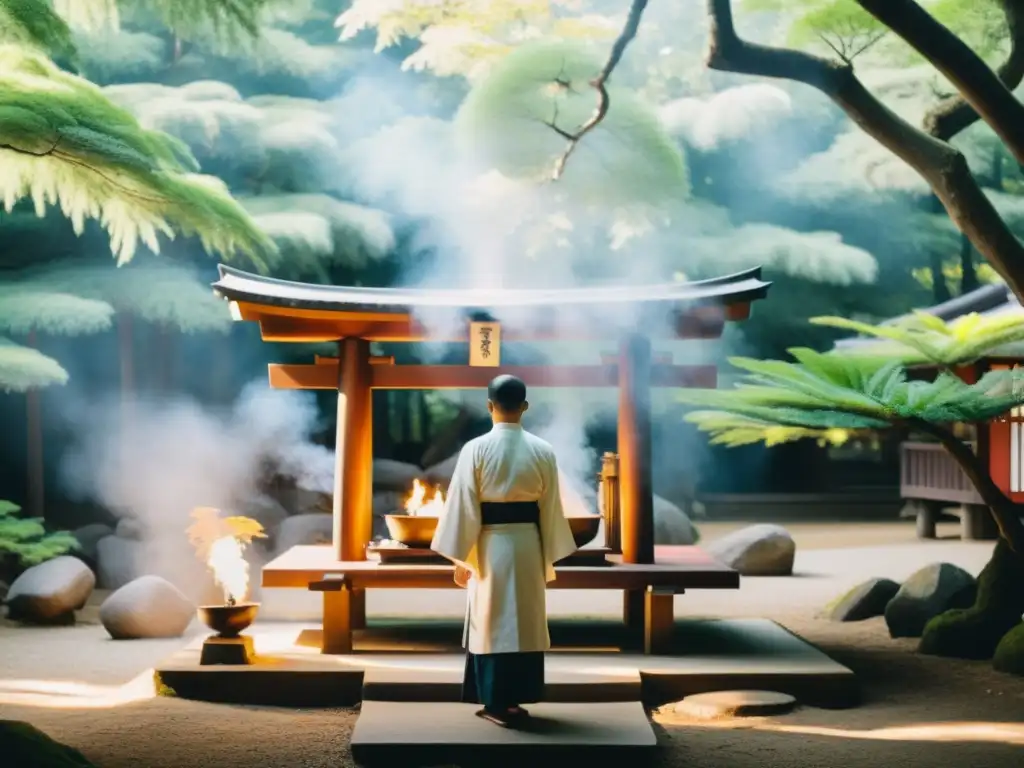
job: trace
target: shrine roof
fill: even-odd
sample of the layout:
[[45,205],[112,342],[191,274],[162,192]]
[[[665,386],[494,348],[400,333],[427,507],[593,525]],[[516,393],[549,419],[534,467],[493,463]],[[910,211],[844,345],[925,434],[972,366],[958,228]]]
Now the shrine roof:
[[220,278],[212,286],[218,295],[231,301],[285,309],[331,312],[376,312],[400,314],[428,308],[458,309],[469,313],[508,308],[522,308],[573,305],[726,304],[746,303],[765,297],[770,284],[762,280],[760,267],[729,275],[700,281],[626,286],[621,285],[578,288],[530,289],[423,288],[326,286],[271,278],[220,265]]

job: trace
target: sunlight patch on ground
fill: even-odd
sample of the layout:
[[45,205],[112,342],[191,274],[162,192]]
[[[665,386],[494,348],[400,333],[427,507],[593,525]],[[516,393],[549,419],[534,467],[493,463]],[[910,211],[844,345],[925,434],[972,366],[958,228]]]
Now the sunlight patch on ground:
[[0,705],[7,705],[62,709],[102,709],[115,707],[152,698],[156,695],[153,669],[145,671],[129,682],[120,686],[108,686],[88,684],[74,681],[44,680],[0,680]]
[[777,722],[767,718],[743,717],[730,717],[711,720],[701,720],[677,716],[669,712],[655,712],[654,720],[663,725],[705,728],[758,730],[798,735],[881,741],[954,742],[995,743],[1024,746],[1024,724],[1012,723],[952,721],[947,722],[921,723],[862,730],[806,725],[790,725]]

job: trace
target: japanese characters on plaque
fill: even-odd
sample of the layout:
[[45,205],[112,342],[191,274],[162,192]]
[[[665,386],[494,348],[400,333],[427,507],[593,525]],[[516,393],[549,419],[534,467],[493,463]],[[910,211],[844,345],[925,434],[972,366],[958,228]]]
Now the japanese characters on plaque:
[[500,350],[501,328],[499,323],[493,322],[471,322],[470,327],[470,367],[498,367],[500,363]]

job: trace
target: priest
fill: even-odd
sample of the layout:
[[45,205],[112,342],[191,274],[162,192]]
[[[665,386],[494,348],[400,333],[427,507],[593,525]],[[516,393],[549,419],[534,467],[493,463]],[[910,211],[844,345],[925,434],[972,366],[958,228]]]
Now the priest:
[[529,714],[521,705],[541,700],[544,684],[544,654],[550,646],[546,612],[546,584],[555,578],[554,564],[577,549],[563,512],[555,453],[548,443],[523,429],[520,421],[528,408],[524,381],[505,374],[494,379],[488,387],[488,407],[493,423],[492,431],[466,444],[460,453],[431,549],[454,562],[456,583],[467,588],[467,613],[463,642],[467,655],[462,700],[483,705],[476,715],[504,727],[516,726]]

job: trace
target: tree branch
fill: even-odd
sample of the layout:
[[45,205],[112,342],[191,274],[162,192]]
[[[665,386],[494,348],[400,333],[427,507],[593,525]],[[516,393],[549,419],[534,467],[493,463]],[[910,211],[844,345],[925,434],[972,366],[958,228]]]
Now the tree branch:
[[[589,119],[568,135],[568,144],[560,157],[556,160],[552,175],[552,180],[561,179],[569,159],[581,140],[606,117],[610,104],[607,82],[623,56],[628,45],[636,36],[648,0],[633,0],[624,27],[614,42],[609,57],[597,77],[590,81],[590,85],[597,90],[598,96],[596,108]],[[559,134],[566,135],[561,130]]]
[[887,107],[865,88],[855,75],[852,66],[798,51],[749,43],[738,37],[733,21],[731,0],[707,0],[710,39],[706,60],[708,68],[722,71],[792,80],[818,89],[840,107],[857,125],[917,171],[932,189],[954,222],[1002,277],[1017,296],[1024,298],[1024,247],[1007,226],[970,172],[966,160],[959,151],[909,123]]
[[53,154],[60,143],[60,137],[58,136],[50,147],[41,151],[34,151],[6,143],[0,143],[0,150],[7,150],[16,153],[36,157],[45,157]]
[[1022,507],[1011,500],[1005,494],[994,482],[987,468],[983,464],[975,452],[946,428],[921,419],[908,419],[908,426],[938,439],[965,473],[991,511],[1002,538],[1006,540],[1012,550],[1019,555],[1024,555],[1024,525],[1021,521]]
[[[1024,164],[1024,106],[980,57],[967,44],[934,18],[914,0],[857,0],[858,4],[922,55],[954,85],[963,98],[1000,137],[1017,160]],[[1008,0],[1003,6],[1009,8],[1014,4]]]
[[[1010,50],[1007,57],[996,71],[997,76],[1007,89],[1014,90],[1024,78],[1024,0],[1000,0],[1006,19],[1009,34]],[[948,140],[967,128],[979,119],[979,115],[974,109],[960,94],[949,97],[934,107],[924,118],[923,125],[926,132],[939,139]]]

